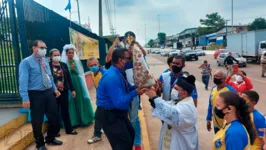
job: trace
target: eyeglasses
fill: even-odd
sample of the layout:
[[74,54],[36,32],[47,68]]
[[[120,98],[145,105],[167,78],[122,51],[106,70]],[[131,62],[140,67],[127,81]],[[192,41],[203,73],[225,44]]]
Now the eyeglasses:
[[43,49],[47,49],[47,47],[39,47],[37,48]]

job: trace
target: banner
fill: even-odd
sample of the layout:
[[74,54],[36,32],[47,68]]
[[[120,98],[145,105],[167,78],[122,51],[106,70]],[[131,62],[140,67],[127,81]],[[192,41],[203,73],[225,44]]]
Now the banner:
[[80,59],[80,60],[84,60],[89,58],[90,57],[100,58],[99,57],[99,49],[98,40],[96,40],[85,35],[71,28],[69,28],[69,31],[71,44],[75,45],[77,54]]

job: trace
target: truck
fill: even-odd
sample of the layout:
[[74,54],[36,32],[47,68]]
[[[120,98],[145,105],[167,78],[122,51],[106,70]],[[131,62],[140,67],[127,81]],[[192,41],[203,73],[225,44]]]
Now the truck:
[[258,30],[254,31],[242,32],[235,34],[231,34],[227,35],[227,50],[231,52],[235,52],[239,54],[243,57],[247,59],[247,62],[255,62],[260,63],[260,58],[263,51],[266,51],[266,30]]

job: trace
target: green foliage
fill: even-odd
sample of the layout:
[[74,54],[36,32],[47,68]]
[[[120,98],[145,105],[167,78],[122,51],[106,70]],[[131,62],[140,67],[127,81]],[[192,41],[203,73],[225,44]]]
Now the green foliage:
[[216,32],[217,29],[213,27],[199,27],[198,29],[198,33],[199,35],[203,35],[212,33]]
[[219,28],[224,26],[225,24],[225,20],[216,12],[214,13],[208,14],[206,15],[206,19],[200,19],[200,23],[203,25],[207,26],[208,27],[212,27]]
[[248,25],[248,29],[249,31],[262,29],[266,29],[266,20],[263,18],[256,18],[252,23]]
[[160,42],[164,42],[166,39],[166,34],[164,33],[158,33],[158,40],[159,38]]
[[227,41],[225,40],[223,40],[223,47],[227,47]]
[[151,38],[151,40],[149,40],[148,44],[151,48],[152,47],[154,42]]

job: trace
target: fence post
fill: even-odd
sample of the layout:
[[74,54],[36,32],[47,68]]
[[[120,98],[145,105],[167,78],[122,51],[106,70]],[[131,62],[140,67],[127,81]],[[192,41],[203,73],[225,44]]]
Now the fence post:
[[25,23],[24,10],[24,5],[23,7],[24,0],[16,0],[17,15],[18,19],[19,30],[20,36],[20,41],[22,54],[22,58],[25,58],[29,56],[29,50],[28,46],[27,35]]
[[[16,17],[15,11],[15,7],[14,0],[8,0],[9,7],[10,19],[10,24],[12,35],[12,44],[14,53],[15,63],[16,76],[16,80],[18,81],[19,67],[18,68],[19,64],[19,63],[21,59],[19,43],[18,36],[18,31]],[[18,83],[17,81],[16,84],[18,88]]]

